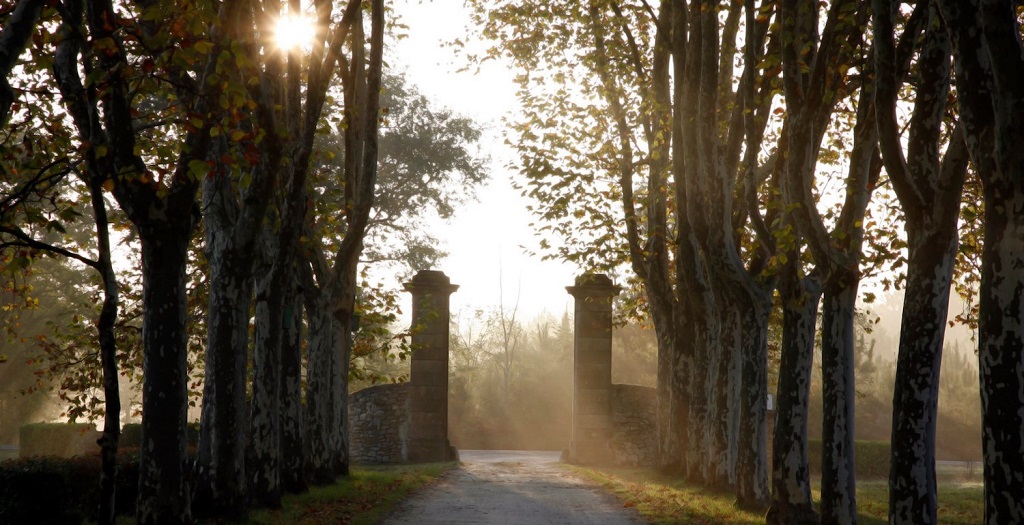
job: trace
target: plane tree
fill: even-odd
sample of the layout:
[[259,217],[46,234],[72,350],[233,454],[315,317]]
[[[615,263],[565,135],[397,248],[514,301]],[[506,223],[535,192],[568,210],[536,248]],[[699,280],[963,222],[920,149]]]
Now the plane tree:
[[937,3],[951,40],[957,101],[962,132],[973,165],[982,183],[984,237],[981,248],[981,280],[978,292],[978,349],[981,386],[985,492],[985,522],[992,524],[1024,520],[1024,502],[1018,477],[1024,469],[1024,337],[1024,318],[1021,314],[1021,298],[1024,294],[1024,276],[1019,269],[1024,266],[1024,199],[1024,168],[1019,145],[1024,137],[1024,110],[1020,103],[1024,96],[1024,65],[1019,18],[1013,4],[991,1],[953,2],[942,0]]
[[[876,99],[880,148],[887,173],[902,208],[907,239],[907,259],[905,295],[893,408],[890,486],[890,523],[937,523],[937,498],[935,472],[935,439],[940,368],[952,277],[959,244],[957,226],[960,204],[969,158],[961,126],[955,125],[950,132],[948,100],[950,96],[951,48],[946,28],[934,4],[928,5],[924,35],[919,45],[913,113],[908,124],[906,153],[901,144],[896,109],[899,88],[897,54],[894,38],[897,3],[878,1],[873,4],[876,75]],[[944,130],[949,136],[945,153],[939,152]],[[917,37],[904,31],[903,41],[912,41]]]

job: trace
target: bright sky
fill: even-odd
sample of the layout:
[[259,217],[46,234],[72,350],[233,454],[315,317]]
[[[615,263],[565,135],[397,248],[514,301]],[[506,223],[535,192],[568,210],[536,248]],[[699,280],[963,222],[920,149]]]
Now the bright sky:
[[467,64],[452,48],[442,46],[445,41],[465,37],[469,18],[461,0],[397,0],[393,7],[408,27],[408,38],[394,44],[388,62],[399,71],[405,70],[407,80],[435,103],[472,118],[485,129],[484,149],[491,157],[491,182],[478,193],[480,200],[457,212],[450,224],[442,224],[434,234],[444,241],[450,256],[439,267],[461,288],[452,297],[451,307],[454,315],[469,314],[472,310],[497,308],[502,294],[506,309],[514,308],[518,292],[521,316],[530,317],[542,311],[559,314],[572,304],[564,287],[572,284],[576,272],[572,267],[554,262],[543,262],[524,254],[523,246],[536,248],[525,200],[510,186],[511,171],[506,166],[514,153],[502,141],[502,118],[516,107],[513,73],[500,63],[490,60],[479,73],[457,72]]

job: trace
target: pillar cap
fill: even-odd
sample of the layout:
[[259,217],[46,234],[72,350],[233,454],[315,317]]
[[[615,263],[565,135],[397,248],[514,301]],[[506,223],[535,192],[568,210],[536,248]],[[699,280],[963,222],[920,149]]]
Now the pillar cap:
[[622,287],[615,285],[611,279],[605,274],[584,274],[576,277],[574,286],[567,286],[566,289],[569,294],[577,298],[598,297],[605,297],[616,296],[622,291]]
[[404,288],[410,292],[418,292],[443,291],[451,294],[457,290],[460,286],[451,284],[450,278],[442,271],[438,270],[420,270],[413,278],[410,282],[404,283]]

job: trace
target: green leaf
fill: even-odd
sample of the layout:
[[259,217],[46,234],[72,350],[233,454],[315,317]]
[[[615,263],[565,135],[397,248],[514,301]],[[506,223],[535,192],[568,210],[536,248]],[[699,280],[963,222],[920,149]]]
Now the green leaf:
[[209,41],[203,41],[195,42],[194,46],[196,50],[203,54],[208,54],[212,51],[213,47],[213,43]]
[[198,159],[194,159],[188,162],[188,167],[190,175],[196,179],[200,179],[206,176],[208,170],[208,166],[206,162]]
[[56,231],[60,233],[67,233],[66,229],[65,229],[61,223],[55,220],[51,220],[45,226],[48,231]]

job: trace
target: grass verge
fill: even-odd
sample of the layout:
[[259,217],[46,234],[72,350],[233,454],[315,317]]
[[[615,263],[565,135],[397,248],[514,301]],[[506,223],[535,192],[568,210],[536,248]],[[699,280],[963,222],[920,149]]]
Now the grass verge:
[[369,467],[354,467],[350,476],[330,486],[312,487],[309,493],[285,496],[281,509],[273,510],[262,509],[251,512],[247,524],[256,525],[317,525],[321,524],[344,525],[370,525],[378,523],[392,511],[397,504],[406,498],[414,491],[456,466],[455,462],[423,465],[396,465]]
[[[740,510],[734,506],[734,494],[713,491],[683,481],[676,477],[668,476],[646,469],[583,468],[576,466],[566,466],[571,470],[601,485],[616,495],[625,507],[634,507],[647,519],[655,524],[691,523],[696,524],[764,524],[764,513]],[[975,482],[948,482],[939,484],[939,523],[953,525],[964,525],[981,523],[983,514],[983,485]],[[858,521],[863,525],[887,524],[888,510],[888,488],[885,480],[866,480],[858,483],[857,497],[859,513]],[[821,495],[815,490],[814,497]],[[820,483],[814,480],[815,487]]]
[[[443,463],[408,465],[356,466],[352,468],[350,475],[329,486],[310,487],[307,493],[285,495],[280,509],[255,509],[250,512],[247,520],[239,522],[226,522],[219,520],[197,520],[199,525],[373,525],[381,522],[398,504],[416,490],[457,466],[457,463]],[[118,517],[117,525],[127,525],[135,523],[131,516]]]

